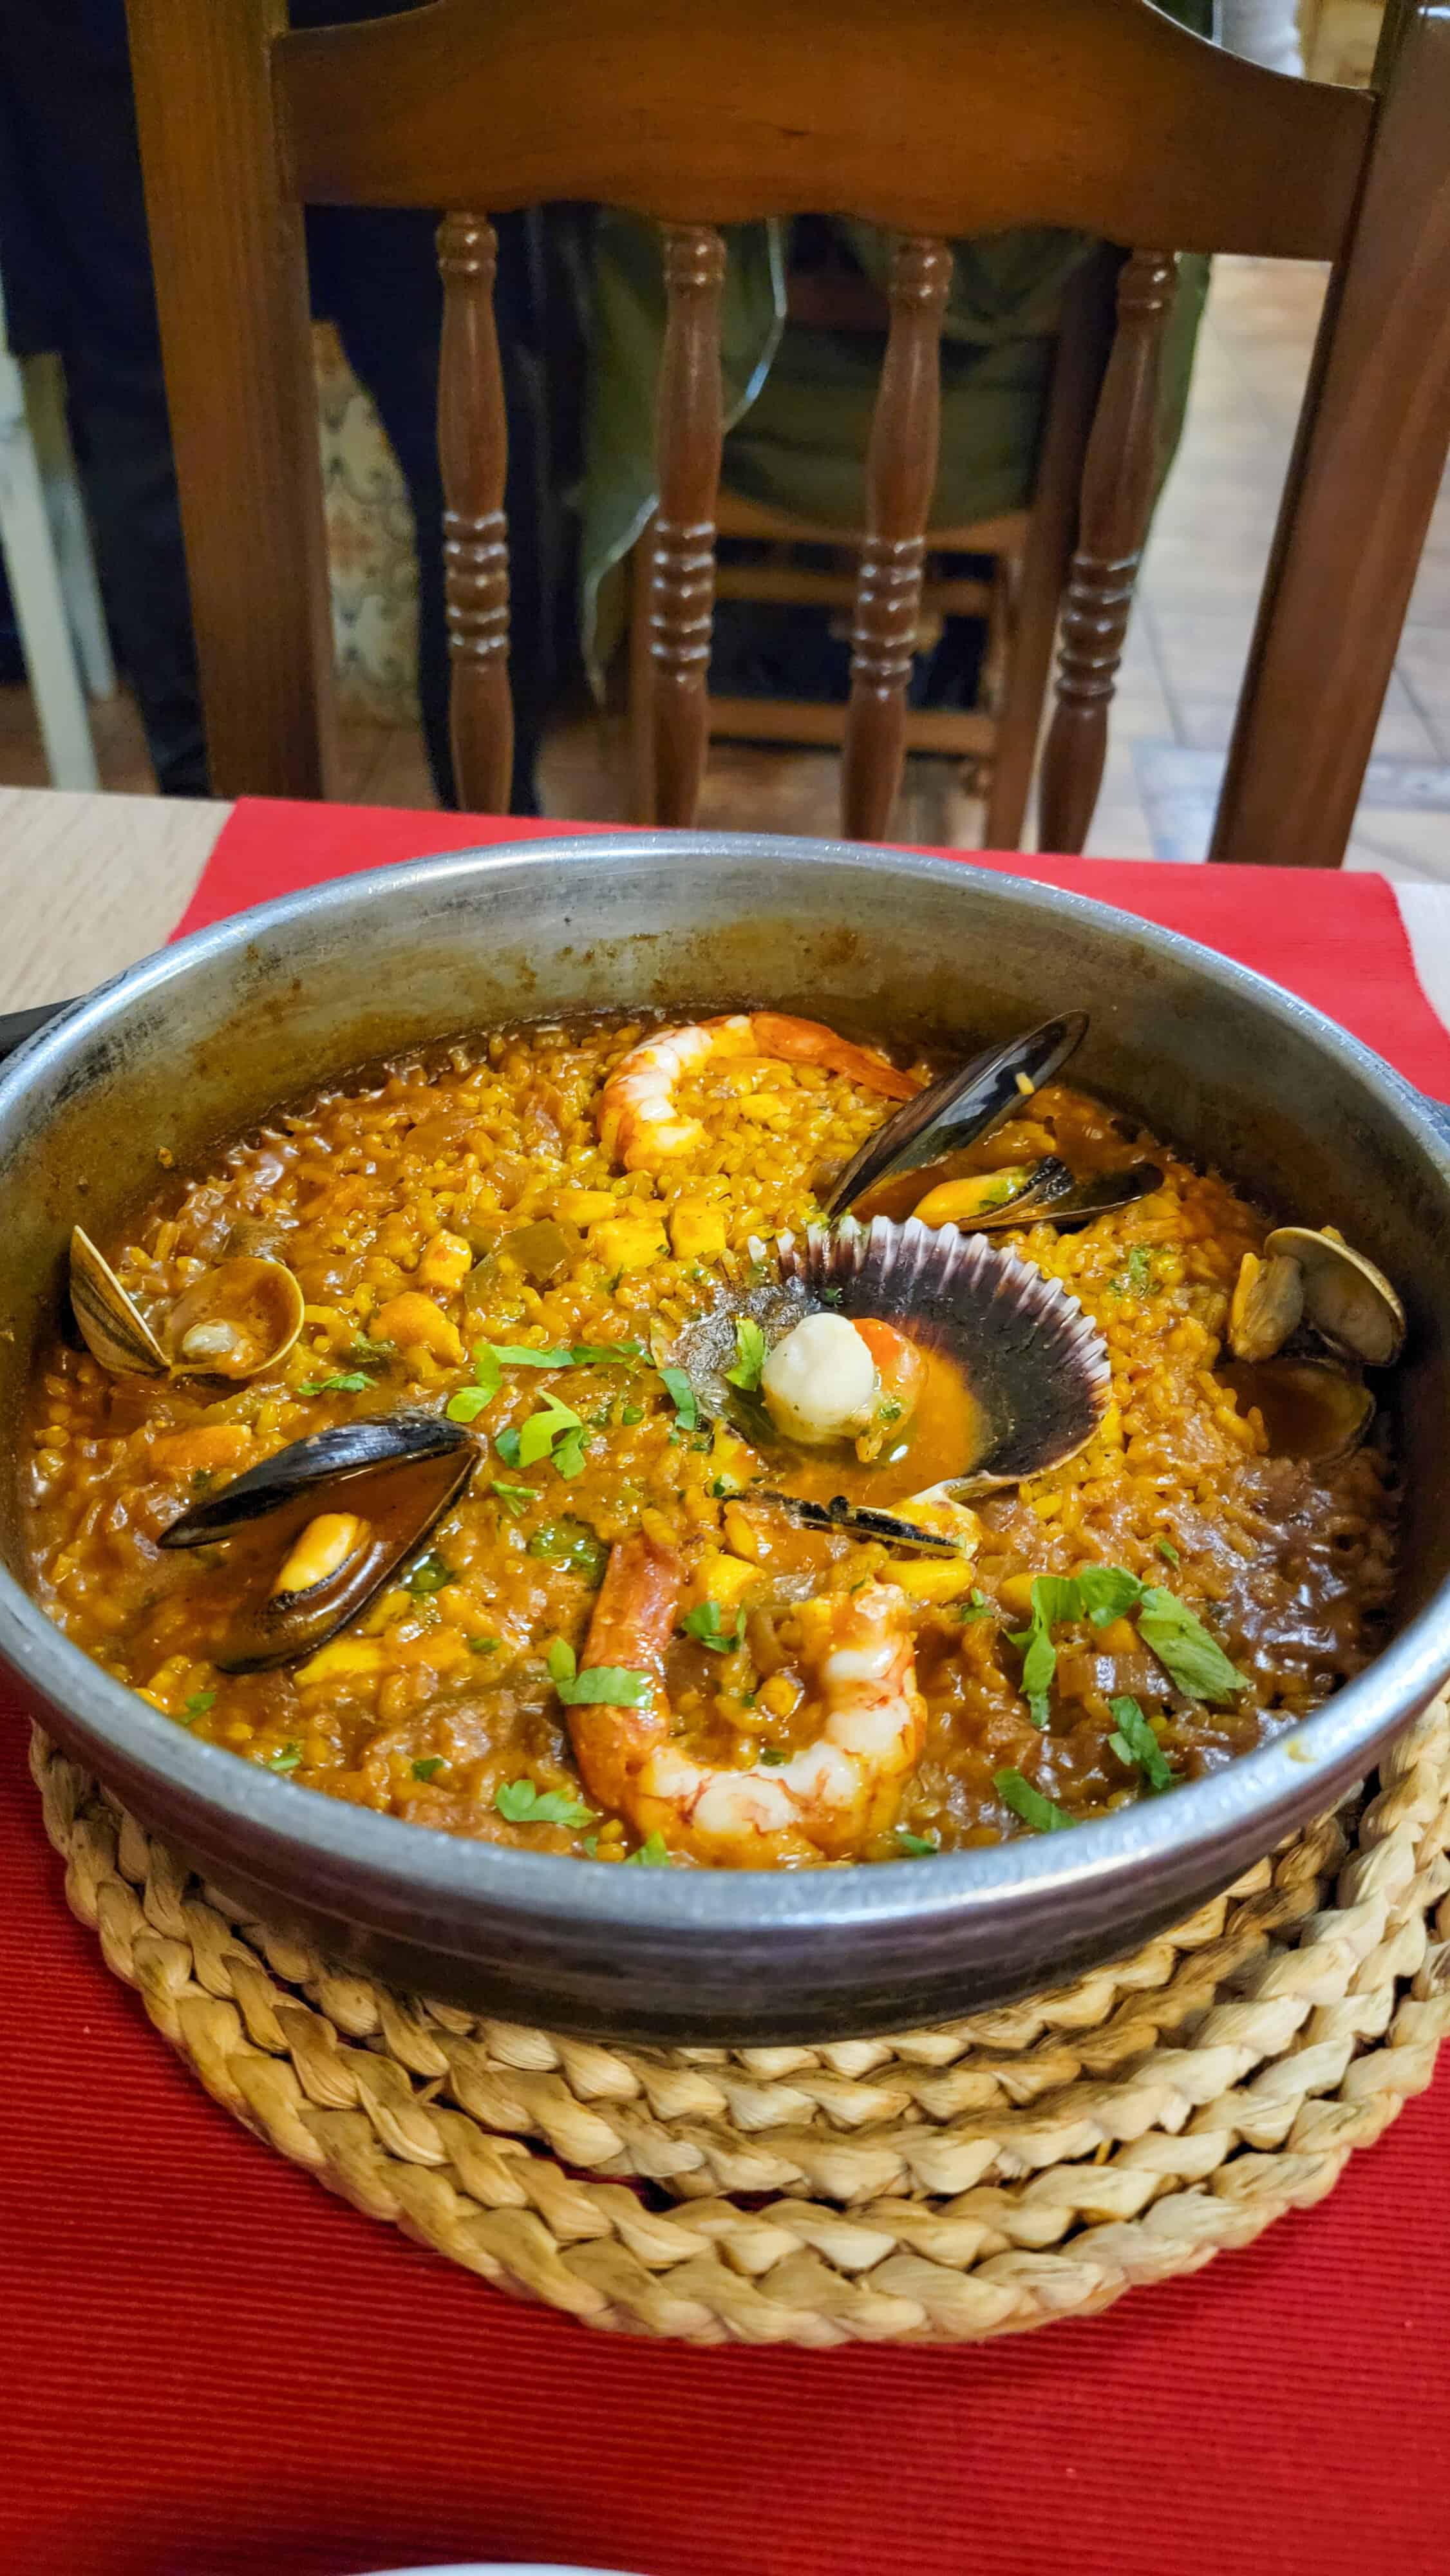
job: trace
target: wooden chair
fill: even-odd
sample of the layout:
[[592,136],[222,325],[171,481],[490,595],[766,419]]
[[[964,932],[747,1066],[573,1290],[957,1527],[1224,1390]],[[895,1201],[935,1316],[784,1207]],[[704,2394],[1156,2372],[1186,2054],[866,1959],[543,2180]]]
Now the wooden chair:
[[[1070,565],[1087,443],[1113,339],[1114,293],[1120,260],[1108,247],[1083,263],[1065,294],[1030,506],[964,525],[929,527],[915,629],[951,614],[983,620],[985,639],[977,704],[970,709],[906,709],[902,752],[932,752],[972,763],[985,811],[985,847],[1015,849],[1022,838],[1059,614]],[[715,505],[715,536],[768,541],[783,563],[716,565],[713,596],[839,609],[854,605],[856,581],[843,571],[799,570],[789,557],[810,546],[860,553],[861,533],[763,505],[732,491],[722,478]],[[820,698],[728,695],[707,693],[707,738],[843,746],[849,708]],[[656,524],[653,517],[632,549],[629,702],[632,786],[637,819],[653,819],[653,660],[650,616]],[[810,326],[885,336],[891,320],[888,299],[866,284],[808,273],[788,278],[788,317]],[[944,574],[933,559],[951,553],[990,559],[989,575]]]
[[561,196],[625,205],[662,224],[668,317],[658,400],[660,505],[650,584],[654,806],[662,823],[690,823],[702,778],[721,415],[718,328],[726,222],[801,210],[857,214],[896,233],[890,332],[871,439],[842,784],[846,829],[884,834],[897,784],[938,424],[938,347],[953,237],[1046,221],[1124,244],[1116,336],[1089,447],[1040,795],[1041,840],[1062,851],[1083,846],[1102,771],[1108,714],[1148,509],[1156,365],[1179,249],[1329,259],[1334,270],[1221,798],[1214,857],[1332,865],[1343,856],[1450,429],[1450,13],[1440,0],[1390,0],[1371,93],[1285,80],[1193,38],[1142,0],[795,0],[452,0],[339,30],[288,33],[283,0],[129,0],[139,126],[213,770],[219,792],[326,793],[332,772],[325,575],[300,209],[308,202],[445,204],[439,251],[446,291],[440,411],[454,664],[454,742],[464,800],[501,810],[510,773],[503,403],[491,300],[492,212]]

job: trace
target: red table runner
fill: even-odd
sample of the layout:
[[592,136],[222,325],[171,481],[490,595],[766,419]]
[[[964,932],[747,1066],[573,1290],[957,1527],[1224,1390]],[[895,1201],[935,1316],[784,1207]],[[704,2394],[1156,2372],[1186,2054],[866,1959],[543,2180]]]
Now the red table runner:
[[[0,2036],[6,2076],[0,2126],[0,2338],[9,2386],[0,2409],[0,2576],[326,2576],[462,2559],[565,2560],[652,2576],[889,2576],[1413,2576],[1444,2563],[1450,2526],[1450,2398],[1442,2351],[1450,2276],[1450,2069],[1323,2203],[1189,2281],[1132,2293],[1108,2315],[974,2350],[708,2351],[603,2337],[508,2301],[341,2205],[233,2125],[170,2055],[70,1915],[24,1771],[25,1723],[13,1708],[0,1731]],[[1441,1096],[1450,1096],[1450,1042],[1419,990],[1390,889],[1376,878],[1012,859],[992,863],[1082,889],[1193,934],[1296,987]],[[521,834],[530,827],[478,818],[243,803],[226,827],[183,927],[338,872]]]

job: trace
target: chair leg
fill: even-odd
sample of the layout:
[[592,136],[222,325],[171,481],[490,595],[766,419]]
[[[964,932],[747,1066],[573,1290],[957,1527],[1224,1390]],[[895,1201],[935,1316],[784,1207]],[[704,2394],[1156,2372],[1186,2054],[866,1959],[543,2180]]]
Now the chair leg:
[[99,781],[92,738],[68,623],[44,495],[26,411],[20,372],[12,356],[0,344],[0,541],[52,786],[74,790],[95,791]]
[[985,847],[1003,851],[1020,848],[1048,684],[1058,614],[1070,567],[1087,446],[1112,343],[1115,282],[1121,255],[1106,247],[1083,264],[1068,290],[1052,378],[1028,536],[1017,587],[1015,621],[985,818]]
[[654,521],[652,517],[635,543],[629,566],[630,598],[628,652],[628,726],[630,782],[630,820],[643,826],[655,822],[653,700],[654,669],[650,648],[650,593]]

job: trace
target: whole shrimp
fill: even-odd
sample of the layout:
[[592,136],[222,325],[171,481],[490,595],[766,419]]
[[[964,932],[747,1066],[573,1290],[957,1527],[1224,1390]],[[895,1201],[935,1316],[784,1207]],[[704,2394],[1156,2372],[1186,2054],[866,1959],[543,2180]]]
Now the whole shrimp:
[[913,1097],[918,1085],[879,1056],[843,1038],[822,1024],[788,1015],[762,1012],[732,1015],[654,1032],[623,1056],[601,1091],[596,1113],[600,1142],[629,1170],[654,1170],[660,1162],[692,1150],[705,1139],[699,1121],[679,1115],[674,1102],[675,1085],[683,1074],[711,1056],[759,1055],[820,1065],[886,1097],[901,1101]]
[[570,1735],[586,1789],[595,1802],[621,1815],[644,1839],[657,1832],[668,1846],[712,1866],[746,1868],[852,1857],[892,1823],[906,1782],[921,1757],[927,1710],[915,1683],[908,1599],[896,1586],[874,1581],[853,1595],[819,1600],[801,1608],[812,1637],[822,1723],[816,1738],[778,1767],[702,1764],[674,1746],[662,1669],[680,1603],[684,1568],[673,1550],[644,1533],[615,1545],[591,1622],[580,1670],[608,1667],[640,1675],[647,1687],[638,1706],[574,1703],[569,1712]]

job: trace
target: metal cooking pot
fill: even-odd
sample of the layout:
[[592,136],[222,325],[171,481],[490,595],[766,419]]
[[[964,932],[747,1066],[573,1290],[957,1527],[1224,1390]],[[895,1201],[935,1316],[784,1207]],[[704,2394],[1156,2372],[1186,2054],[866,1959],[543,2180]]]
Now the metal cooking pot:
[[1293,996],[1186,941],[1084,899],[942,860],[758,836],[586,837],[421,861],[266,906],[141,963],[26,1044],[0,1076],[0,1385],[6,1458],[0,1544],[18,1569],[17,1432],[30,1359],[60,1309],[68,1231],[77,1215],[103,1243],[155,1188],[159,1148],[188,1170],[278,1105],[376,1056],[499,1021],[621,1004],[716,1010],[746,1001],[808,1013],[856,1034],[974,1044],[1072,1005],[1093,1017],[1073,1078],[1133,1108],[1192,1154],[1213,1161],[1285,1214],[1338,1223],[1402,1288],[1412,1323],[1406,1360],[1391,1383],[1408,1483],[1397,1634],[1370,1669],[1293,1736],[1173,1795],[1061,1835],[893,1866],[788,1873],[625,1872],[454,1839],[316,1795],[191,1738],[93,1664],[0,1572],[0,1651],[47,1728],[143,1818],[222,1885],[370,1971],[441,1997],[566,2030],[712,2043],[808,2041],[901,2028],[1005,2001],[1116,1956],[1192,1910],[1358,1777],[1450,1671],[1450,1346],[1450,1155],[1426,1105],[1383,1063]]

